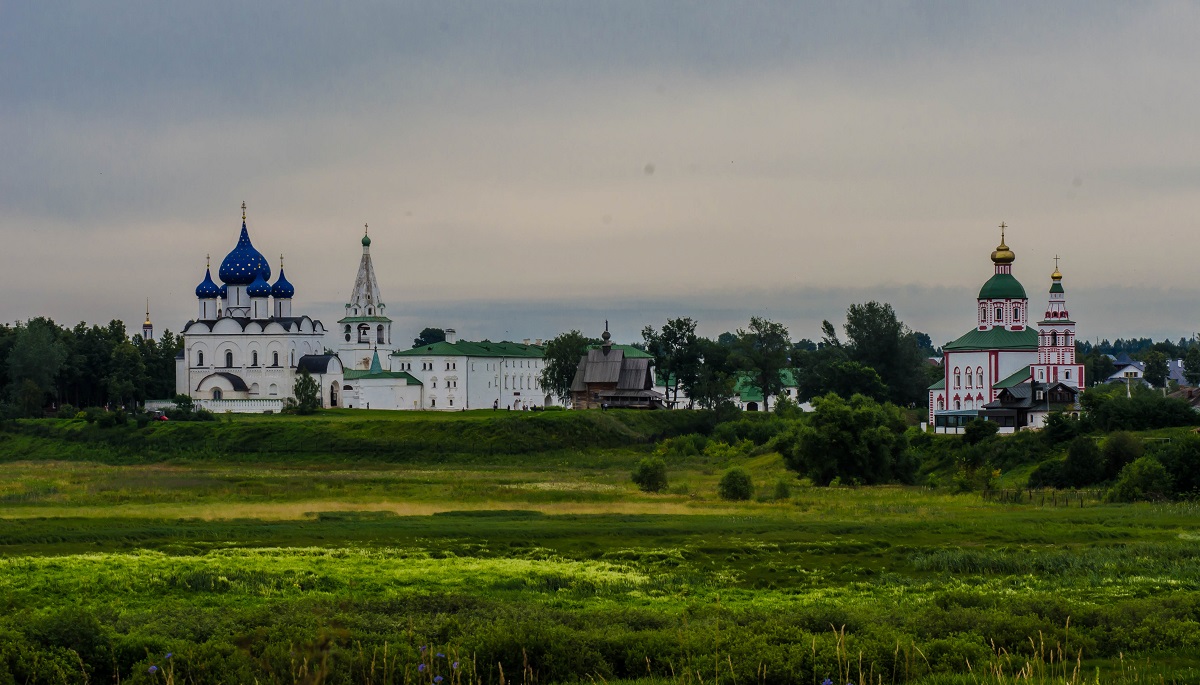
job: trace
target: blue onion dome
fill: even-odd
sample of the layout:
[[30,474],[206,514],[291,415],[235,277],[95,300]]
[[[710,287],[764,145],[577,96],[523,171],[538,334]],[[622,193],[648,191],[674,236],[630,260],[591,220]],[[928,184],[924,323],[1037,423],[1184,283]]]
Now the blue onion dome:
[[219,271],[220,278],[224,283],[232,285],[247,285],[253,283],[257,275],[266,280],[271,277],[271,270],[267,261],[253,246],[249,238],[244,220],[237,245],[222,261]]
[[225,284],[220,287],[220,296],[223,300],[228,298],[228,288]]
[[293,297],[295,291],[293,286],[286,278],[282,266],[278,279],[272,288],[272,293],[275,298],[284,299],[289,299]]
[[247,294],[251,297],[269,297],[272,293],[272,287],[264,278],[262,273],[257,273],[254,279],[246,290]]
[[222,294],[222,288],[218,287],[212,279],[210,270],[206,269],[206,274],[204,280],[196,287],[195,292],[197,298],[204,299],[214,299],[218,297]]

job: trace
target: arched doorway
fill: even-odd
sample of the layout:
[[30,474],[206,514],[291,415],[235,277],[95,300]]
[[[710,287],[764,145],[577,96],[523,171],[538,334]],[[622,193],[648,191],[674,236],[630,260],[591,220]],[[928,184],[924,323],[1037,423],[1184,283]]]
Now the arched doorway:
[[331,384],[330,391],[330,407],[338,407],[338,384],[335,382]]
[[746,411],[752,411],[756,412],[760,410],[757,403],[752,401],[747,403],[746,407]]

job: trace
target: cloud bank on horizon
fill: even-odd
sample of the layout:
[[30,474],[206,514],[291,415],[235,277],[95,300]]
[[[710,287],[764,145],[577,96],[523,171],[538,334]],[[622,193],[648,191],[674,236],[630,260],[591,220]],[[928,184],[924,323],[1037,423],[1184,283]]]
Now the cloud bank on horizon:
[[248,201],[251,236],[264,255],[285,254],[299,310],[335,320],[354,280],[362,223],[370,222],[375,262],[389,311],[414,328],[443,325],[477,337],[547,337],[620,311],[625,338],[672,315],[694,315],[712,335],[764,313],[790,326],[795,337],[814,337],[821,317],[839,321],[847,303],[869,299],[891,301],[910,326],[949,340],[974,320],[969,300],[988,275],[998,222],[1007,220],[1018,273],[1036,307],[1058,253],[1081,336],[1188,335],[1200,319],[1192,270],[1200,176],[1200,92],[1190,86],[1200,52],[1192,33],[1200,8],[1188,3],[925,3],[451,2],[433,3],[122,3],[118,8],[81,2],[25,3],[0,10],[0,235],[7,244],[0,321],[46,314],[62,321],[137,320],[149,296],[158,326],[176,329],[194,314],[193,290],[209,252],[217,262],[236,242],[241,201]]

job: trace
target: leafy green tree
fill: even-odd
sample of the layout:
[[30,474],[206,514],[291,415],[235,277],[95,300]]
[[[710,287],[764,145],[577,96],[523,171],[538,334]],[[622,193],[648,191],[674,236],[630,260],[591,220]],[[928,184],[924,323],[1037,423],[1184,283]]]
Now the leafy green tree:
[[[1041,436],[1046,444],[1051,447],[1068,442],[1075,438],[1080,432],[1080,421],[1069,415],[1059,412],[1052,412],[1048,416],[1041,432]],[[1084,393],[1084,398],[1092,393]]]
[[296,410],[298,414],[306,415],[314,413],[320,406],[319,387],[317,382],[306,369],[302,369],[294,385],[294,394],[297,406]]
[[859,394],[847,400],[831,393],[813,400],[814,411],[808,415],[808,421],[775,442],[789,468],[812,479],[815,484],[826,485],[836,477],[844,481],[857,480],[870,484],[899,480],[906,482],[912,478],[915,465],[908,454],[908,443],[903,413],[895,405],[878,403]]
[[880,401],[886,401],[889,395],[889,390],[875,370],[858,362],[844,359],[844,352],[836,348],[827,348],[812,352],[801,353],[796,371],[799,395],[801,399],[805,400],[832,392],[846,399],[858,394]]
[[844,328],[847,338],[848,353],[851,360],[873,369],[888,389],[888,399],[897,404],[908,405],[925,399],[927,387],[924,370],[926,365],[923,347],[931,347],[927,336],[920,338],[899,320],[890,304],[871,301],[864,304],[851,305],[847,310]]
[[7,361],[8,373],[10,381],[10,393],[24,409],[27,415],[37,415],[48,396],[55,390],[55,381],[66,355],[65,348],[58,338],[59,329],[51,320],[43,318],[35,318],[24,324],[18,324]]
[[681,387],[693,403],[703,408],[715,410],[733,407],[731,399],[736,384],[736,370],[733,364],[731,346],[703,338],[699,338],[697,344],[701,361],[695,379],[685,379],[681,383]]
[[1078,437],[1070,443],[1063,467],[1063,476],[1066,484],[1075,487],[1083,487],[1099,482],[1103,479],[1105,465],[1099,449],[1095,441],[1087,437]]
[[542,388],[554,393],[561,401],[569,399],[571,386],[581,358],[587,353],[588,346],[592,341],[577,330],[560,334],[546,343],[544,354],[544,365],[540,378]]
[[1194,386],[1200,386],[1200,346],[1192,345],[1188,350],[1184,358],[1184,376],[1189,385]]
[[1107,355],[1097,352],[1093,352],[1080,357],[1085,369],[1085,385],[1089,387],[1099,383],[1103,382],[1110,377],[1117,371],[1114,362]]
[[763,398],[763,411],[768,411],[770,407],[770,398],[781,393],[783,389],[783,381],[781,373],[789,364],[789,354],[792,348],[787,329],[781,324],[759,317],[752,317],[748,329],[739,329],[737,339],[733,347],[733,357],[736,365],[750,375],[752,384],[761,391]]
[[1108,494],[1109,501],[1128,502],[1166,499],[1172,491],[1172,480],[1165,467],[1154,456],[1144,456],[1125,466],[1122,470],[1115,485]]
[[1167,355],[1157,350],[1152,350],[1145,353],[1144,358],[1145,368],[1143,374],[1144,379],[1153,386],[1157,388],[1161,388],[1166,387],[1167,379],[1169,371]]
[[142,356],[130,341],[123,341],[113,348],[108,374],[104,381],[110,401],[121,406],[131,405],[141,398],[140,395],[145,385],[145,368]]
[[655,457],[648,457],[641,459],[632,474],[632,480],[642,491],[656,493],[666,489],[668,485],[667,476],[667,465],[663,459]]
[[422,330],[418,337],[413,340],[413,348],[421,347],[431,345],[435,343],[445,341],[446,337],[444,330],[439,328],[431,328],[427,327]]
[[654,356],[656,369],[662,377],[667,388],[668,398],[673,406],[677,405],[680,386],[693,386],[700,371],[701,351],[695,331],[697,323],[692,319],[685,317],[668,320],[659,332],[651,326],[646,326],[642,332],[646,351]]
[[750,474],[742,468],[734,467],[724,473],[718,484],[718,493],[721,498],[726,500],[739,501],[749,500],[753,495],[753,484]]

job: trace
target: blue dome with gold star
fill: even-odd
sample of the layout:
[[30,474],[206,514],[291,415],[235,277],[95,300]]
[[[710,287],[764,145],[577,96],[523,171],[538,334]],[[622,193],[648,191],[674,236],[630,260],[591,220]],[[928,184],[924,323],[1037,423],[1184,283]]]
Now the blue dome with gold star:
[[246,291],[250,297],[269,297],[272,293],[272,286],[266,281],[261,272],[258,272]]
[[293,297],[295,291],[293,286],[286,278],[282,266],[278,279],[272,288],[272,293],[275,298],[284,299],[289,299]]
[[220,266],[219,277],[227,285],[250,285],[259,275],[265,281],[270,280],[271,270],[267,261],[260,252],[253,247],[249,238],[246,226],[244,218],[238,242],[234,249],[225,257]]
[[210,269],[206,269],[206,274],[204,280],[196,287],[195,292],[197,298],[204,299],[215,299],[221,295],[221,288],[215,284],[211,277]]

